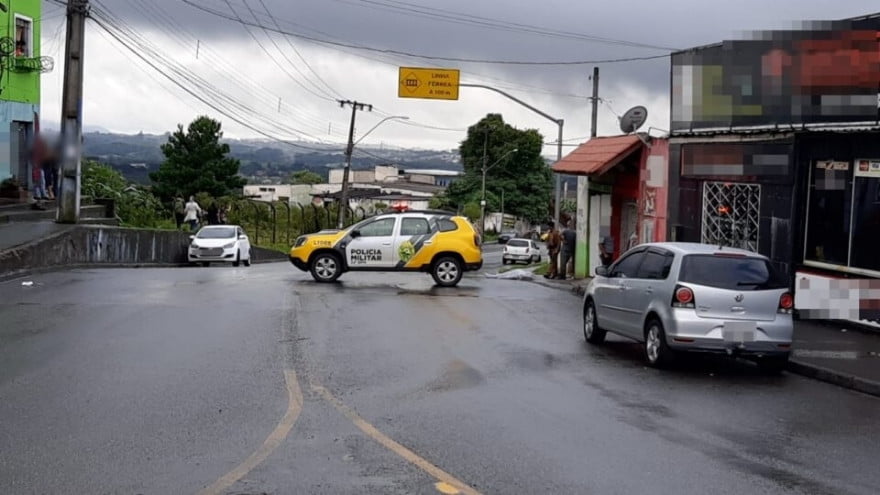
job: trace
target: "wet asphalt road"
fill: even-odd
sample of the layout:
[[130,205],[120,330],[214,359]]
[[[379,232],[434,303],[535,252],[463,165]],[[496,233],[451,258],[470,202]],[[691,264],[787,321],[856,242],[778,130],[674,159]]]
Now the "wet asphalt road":
[[880,485],[880,400],[789,374],[763,377],[748,363],[691,358],[669,372],[644,368],[637,345],[613,338],[601,349],[584,344],[577,297],[532,283],[467,277],[457,289],[435,289],[426,275],[345,274],[338,285],[318,285],[286,263],[246,267],[81,270],[34,276],[32,288],[13,280],[0,286],[0,493],[101,493],[140,494],[251,493],[287,494],[440,493],[461,493],[694,494],[876,494]]

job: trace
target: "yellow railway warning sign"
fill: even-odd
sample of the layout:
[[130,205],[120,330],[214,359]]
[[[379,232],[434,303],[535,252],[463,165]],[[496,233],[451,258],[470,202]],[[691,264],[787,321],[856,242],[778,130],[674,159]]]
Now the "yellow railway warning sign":
[[458,100],[459,90],[460,71],[456,69],[444,69],[401,67],[399,73],[398,97],[409,98]]

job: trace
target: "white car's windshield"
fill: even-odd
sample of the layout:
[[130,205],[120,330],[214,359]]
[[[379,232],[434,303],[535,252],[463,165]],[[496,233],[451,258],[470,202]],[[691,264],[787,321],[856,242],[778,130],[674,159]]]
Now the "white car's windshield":
[[231,238],[235,237],[236,229],[233,227],[227,227],[225,228],[209,228],[203,229],[197,234],[197,238],[204,239],[222,239]]

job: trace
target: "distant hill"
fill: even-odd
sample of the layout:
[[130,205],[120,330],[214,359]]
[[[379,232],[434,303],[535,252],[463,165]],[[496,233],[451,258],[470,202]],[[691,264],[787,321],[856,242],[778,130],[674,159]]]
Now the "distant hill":
[[[306,169],[327,177],[329,168],[340,167],[344,164],[344,151],[336,146],[302,143],[322,151],[306,151],[289,145],[267,140],[238,140],[228,139],[232,156],[241,161],[241,174],[252,183],[270,183],[285,179],[294,171]],[[124,174],[129,180],[140,183],[149,183],[149,172],[156,170],[164,159],[159,146],[167,141],[168,135],[139,134],[131,135],[102,132],[86,132],[84,136],[84,155],[89,158],[109,164]],[[427,150],[367,147],[357,147],[383,159],[355,153],[351,168],[358,169],[370,168],[378,164],[395,164],[402,168],[423,169],[462,170],[457,150]]]

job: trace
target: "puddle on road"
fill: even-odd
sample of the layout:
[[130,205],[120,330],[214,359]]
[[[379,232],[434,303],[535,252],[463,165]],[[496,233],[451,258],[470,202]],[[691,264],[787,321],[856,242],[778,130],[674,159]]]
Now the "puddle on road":
[[397,289],[397,295],[412,296],[448,297],[479,297],[479,290],[475,288],[463,288],[465,287],[452,288],[434,287],[427,289],[411,289],[398,286]]
[[440,377],[427,385],[426,389],[432,392],[441,392],[475,387],[485,382],[485,378],[481,372],[460,360],[453,360],[448,365]]

